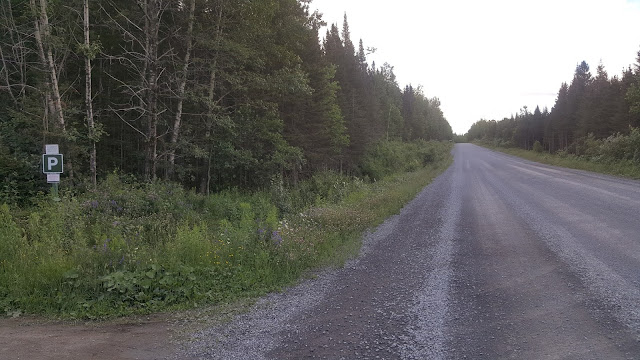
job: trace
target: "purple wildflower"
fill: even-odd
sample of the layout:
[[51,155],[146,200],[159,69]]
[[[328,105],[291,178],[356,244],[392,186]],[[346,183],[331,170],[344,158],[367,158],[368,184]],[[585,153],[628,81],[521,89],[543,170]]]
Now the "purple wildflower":
[[281,244],[283,239],[282,238],[280,233],[278,232],[280,231],[273,231],[272,234],[272,240],[276,245],[280,245]]

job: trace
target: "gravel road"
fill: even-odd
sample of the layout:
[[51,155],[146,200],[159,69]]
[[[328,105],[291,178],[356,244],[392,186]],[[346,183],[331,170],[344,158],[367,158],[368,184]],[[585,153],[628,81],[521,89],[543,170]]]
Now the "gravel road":
[[402,210],[365,237],[361,255],[341,269],[326,271],[280,294],[272,294],[261,299],[249,313],[237,317],[232,323],[199,331],[183,344],[175,359],[585,359],[640,359],[640,182],[537,164],[468,144],[457,144],[454,150],[455,163]]

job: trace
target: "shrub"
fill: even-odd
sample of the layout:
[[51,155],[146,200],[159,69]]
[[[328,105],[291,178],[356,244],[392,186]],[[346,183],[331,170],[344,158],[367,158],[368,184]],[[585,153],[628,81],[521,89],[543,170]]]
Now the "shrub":
[[0,271],[7,268],[16,258],[20,249],[24,246],[23,239],[21,235],[21,231],[14,221],[7,204],[2,204],[0,207]]
[[537,140],[536,140],[533,145],[533,151],[538,153],[542,153],[544,149],[543,148],[542,144]]
[[630,160],[639,165],[640,165],[640,128],[631,128],[629,135],[625,135],[618,133],[608,137],[603,142],[601,146],[601,154],[611,160]]
[[391,174],[408,171],[414,171],[438,160],[436,154],[447,153],[441,149],[447,146],[443,143],[435,142],[427,142],[421,140],[410,143],[405,143],[398,141],[382,141],[368,150],[363,157],[361,168],[362,174],[374,180],[380,180]]

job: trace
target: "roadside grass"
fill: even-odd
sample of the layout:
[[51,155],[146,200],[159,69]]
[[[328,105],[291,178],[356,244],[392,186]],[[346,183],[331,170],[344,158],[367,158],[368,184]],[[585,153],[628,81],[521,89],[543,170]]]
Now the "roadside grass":
[[[396,213],[426,185],[449,166],[451,145],[447,143],[424,142],[414,144],[386,143],[371,154],[362,175],[370,181],[329,172],[319,174],[290,190],[275,182],[271,189],[250,193],[229,191],[205,197],[171,183],[142,184],[129,177],[113,174],[100,184],[98,191],[73,196],[65,195],[59,203],[43,197],[35,208],[18,208],[0,204],[0,309],[8,316],[18,316],[25,313],[67,318],[101,318],[198,307],[207,304],[218,304],[257,296],[290,285],[314,268],[341,265],[359,252],[361,234]],[[395,167],[391,171],[380,161],[380,157]]]
[[625,160],[610,159],[602,157],[593,157],[584,155],[580,156],[563,151],[553,154],[546,152],[539,152],[510,147],[509,148],[496,146],[486,142],[473,142],[477,145],[529,160],[545,164],[562,167],[588,171],[634,179],[640,179],[640,165],[637,161],[624,159]]

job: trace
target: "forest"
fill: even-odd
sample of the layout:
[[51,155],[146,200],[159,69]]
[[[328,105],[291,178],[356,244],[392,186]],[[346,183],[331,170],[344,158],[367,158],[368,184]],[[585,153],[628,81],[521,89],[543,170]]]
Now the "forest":
[[610,77],[602,64],[597,65],[595,76],[591,74],[589,66],[584,60],[576,66],[574,76],[570,84],[563,83],[559,89],[555,104],[551,110],[537,108],[532,112],[526,107],[522,108],[518,114],[499,120],[481,120],[474,123],[466,135],[468,141],[487,141],[496,146],[509,147],[517,147],[528,150],[545,151],[575,156],[598,161],[627,161],[640,166],[640,53],[639,51],[635,68],[629,67],[623,71],[621,76],[617,75]]
[[66,161],[61,187],[73,192],[95,189],[99,181],[114,172],[132,175],[139,181],[169,180],[204,194],[231,188],[260,189],[276,181],[290,186],[325,169],[362,177],[362,155],[383,141],[448,140],[453,134],[436,98],[427,98],[419,86],[399,87],[391,65],[367,64],[367,54],[375,49],[366,48],[361,39],[356,45],[351,38],[346,14],[341,28],[335,23],[326,28],[320,13],[311,11],[311,0],[262,0],[258,1],[194,0],[14,0],[2,1],[0,11],[0,202],[21,204],[47,189],[40,165],[44,144],[59,144]]

